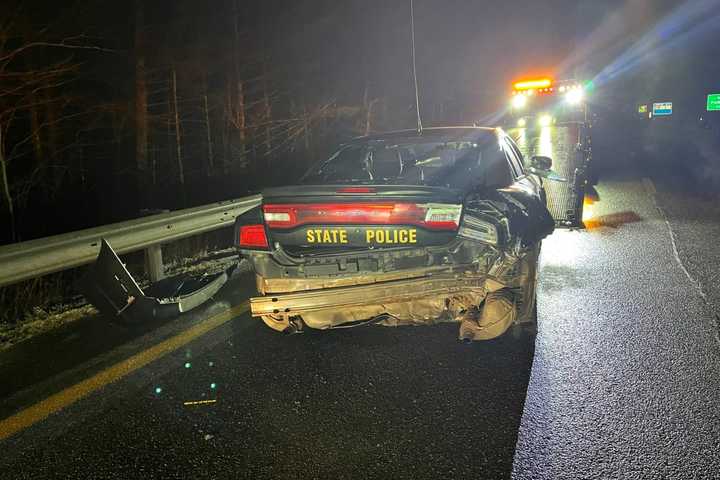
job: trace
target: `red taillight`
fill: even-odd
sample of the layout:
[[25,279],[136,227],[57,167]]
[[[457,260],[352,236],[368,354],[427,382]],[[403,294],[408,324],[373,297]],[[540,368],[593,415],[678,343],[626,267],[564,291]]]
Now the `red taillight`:
[[414,225],[436,230],[454,230],[458,227],[461,211],[461,205],[447,204],[380,203],[334,203],[330,204],[291,204],[265,205],[263,209],[266,223],[270,228],[281,229],[288,229],[309,224],[329,225],[334,224],[402,225]]
[[239,244],[241,247],[262,248],[268,248],[268,242],[264,225],[244,225],[240,227],[239,238]]

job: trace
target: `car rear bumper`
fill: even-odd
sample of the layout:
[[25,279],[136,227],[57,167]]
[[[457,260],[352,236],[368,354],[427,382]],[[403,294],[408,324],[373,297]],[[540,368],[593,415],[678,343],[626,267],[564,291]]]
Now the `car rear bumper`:
[[[271,294],[250,299],[251,312],[253,316],[274,315],[290,316],[326,310],[339,310],[370,305],[393,304],[412,301],[424,297],[472,292],[482,298],[488,287],[485,276],[469,275],[450,275],[439,277],[431,277],[392,281],[363,285],[281,294]],[[497,285],[489,287],[497,290]]]

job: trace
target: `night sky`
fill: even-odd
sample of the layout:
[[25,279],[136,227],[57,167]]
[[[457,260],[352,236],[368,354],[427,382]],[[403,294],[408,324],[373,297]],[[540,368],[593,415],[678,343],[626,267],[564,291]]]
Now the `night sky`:
[[[550,0],[541,2],[456,0],[441,1],[417,0],[415,4],[417,63],[424,111],[430,111],[438,101],[461,105],[480,114],[500,107],[511,81],[520,77],[545,74],[590,80],[603,71],[601,83],[610,83],[609,88],[627,92],[652,88],[663,94],[672,94],[667,87],[676,83],[686,88],[688,82],[708,89],[717,81],[718,63],[706,60],[720,55],[720,41],[718,16],[720,1],[637,0]],[[306,4],[289,3],[271,13],[267,32],[280,53],[288,62],[315,66],[311,84],[350,102],[359,98],[366,82],[377,95],[386,95],[412,103],[410,68],[409,2],[315,2],[313,9]]]
[[[272,2],[165,0],[144,3],[83,0],[71,3],[32,0],[10,2],[0,27],[8,41],[0,47],[0,57],[18,47],[23,51],[0,66],[0,125],[14,215],[10,213],[6,194],[0,220],[16,224],[19,239],[131,217],[144,208],[175,208],[242,195],[293,176],[347,138],[369,131],[414,127],[415,119],[411,66],[410,1],[361,0],[304,2],[277,0]],[[468,123],[490,117],[506,107],[511,82],[517,78],[543,74],[594,82],[597,90],[590,102],[607,116],[630,116],[640,101],[674,100],[687,119],[699,116],[706,93],[720,89],[720,16],[720,0],[551,0],[541,1],[415,0],[417,70],[424,125]],[[39,225],[31,218],[51,205],[66,204],[68,213],[89,201],[94,206],[84,217],[58,215],[57,222]],[[142,118],[147,119],[146,159],[137,157]],[[38,71],[50,72],[58,65],[71,67],[67,73],[44,80]],[[44,46],[21,49],[36,41],[90,48]],[[275,176],[266,175],[272,165],[281,166]],[[137,85],[144,79],[146,98]]]

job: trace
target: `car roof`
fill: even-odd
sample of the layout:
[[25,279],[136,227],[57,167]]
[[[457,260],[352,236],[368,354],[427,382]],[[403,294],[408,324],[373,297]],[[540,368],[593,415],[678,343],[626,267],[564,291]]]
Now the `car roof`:
[[344,143],[344,145],[361,144],[371,142],[379,142],[399,140],[414,140],[449,141],[463,139],[475,139],[481,136],[490,137],[490,135],[497,135],[502,134],[501,128],[470,126],[453,126],[451,127],[434,127],[424,128],[420,131],[410,129],[393,131],[364,136],[358,137]]

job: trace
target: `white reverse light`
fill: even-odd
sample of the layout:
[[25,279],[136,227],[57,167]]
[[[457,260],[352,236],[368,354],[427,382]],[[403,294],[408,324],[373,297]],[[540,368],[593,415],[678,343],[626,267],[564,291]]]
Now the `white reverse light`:
[[269,222],[290,222],[290,215],[285,212],[265,212],[264,215],[265,220]]
[[524,95],[520,94],[514,96],[511,103],[513,108],[516,109],[521,109],[525,107],[527,103],[527,97]]
[[454,223],[455,225],[459,224],[462,210],[462,205],[442,204],[427,204],[422,206],[426,208],[425,222],[429,222],[446,223],[444,222]]

